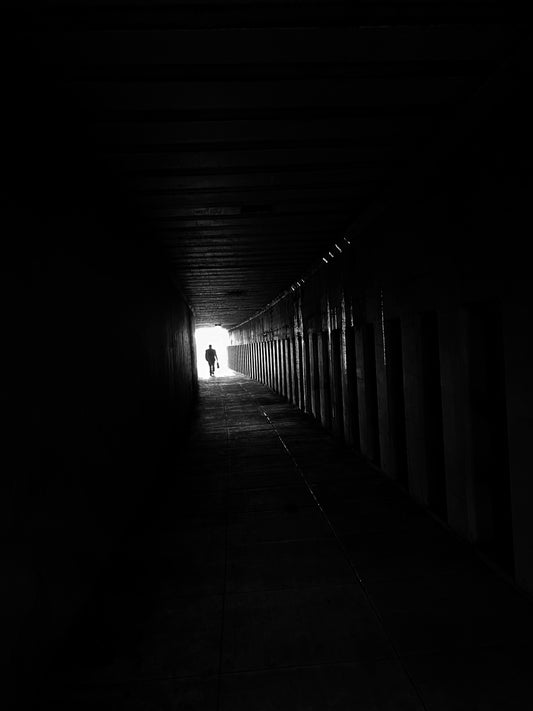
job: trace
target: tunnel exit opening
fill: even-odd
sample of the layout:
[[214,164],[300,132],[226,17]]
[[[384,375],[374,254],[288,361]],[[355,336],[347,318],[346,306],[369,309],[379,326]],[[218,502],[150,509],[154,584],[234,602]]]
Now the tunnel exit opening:
[[197,358],[197,370],[199,379],[208,379],[211,377],[209,371],[209,365],[205,357],[206,351],[210,346],[216,351],[219,368],[215,363],[215,376],[228,375],[232,373],[228,367],[228,355],[229,335],[228,331],[220,326],[213,327],[201,327],[196,329],[195,334]]

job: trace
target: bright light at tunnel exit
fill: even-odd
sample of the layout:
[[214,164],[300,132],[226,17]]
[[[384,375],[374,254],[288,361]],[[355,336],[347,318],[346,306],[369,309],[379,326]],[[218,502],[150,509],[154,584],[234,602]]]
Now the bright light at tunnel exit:
[[209,368],[208,363],[205,359],[205,351],[211,346],[216,351],[220,368],[215,368],[215,376],[228,375],[234,373],[228,369],[228,356],[229,334],[227,330],[219,326],[213,327],[205,327],[196,329],[195,335],[197,356],[197,367],[198,377],[208,379],[209,377]]

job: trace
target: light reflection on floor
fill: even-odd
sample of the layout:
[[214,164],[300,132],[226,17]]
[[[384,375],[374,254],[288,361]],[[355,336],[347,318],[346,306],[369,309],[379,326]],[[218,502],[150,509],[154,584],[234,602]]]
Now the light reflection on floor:
[[215,370],[215,376],[209,376],[208,364],[204,359],[204,362],[199,364],[198,369],[198,376],[199,380],[213,380],[219,377],[237,377],[239,374],[232,370],[226,367],[221,367]]

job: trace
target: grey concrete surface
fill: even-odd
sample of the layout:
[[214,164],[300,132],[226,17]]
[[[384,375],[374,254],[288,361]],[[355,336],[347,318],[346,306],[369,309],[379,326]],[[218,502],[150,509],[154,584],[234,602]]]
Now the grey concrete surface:
[[524,709],[533,707],[533,609],[529,601],[487,567],[467,544],[459,541],[397,487],[347,449],[342,449],[318,424],[264,386],[239,375],[200,382],[200,400],[189,452],[187,471],[155,509],[150,520],[117,551],[114,572],[49,676],[38,705],[58,709],[95,709],[223,711],[385,711]]

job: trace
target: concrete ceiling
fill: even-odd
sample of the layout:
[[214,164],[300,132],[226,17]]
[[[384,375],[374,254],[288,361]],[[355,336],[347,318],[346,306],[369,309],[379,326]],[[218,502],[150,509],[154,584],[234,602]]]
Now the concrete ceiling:
[[430,150],[443,128],[501,65],[525,31],[507,2],[438,2],[394,0],[353,2],[300,0],[155,2],[136,0],[58,2],[48,1],[33,12],[28,37],[58,86],[84,114],[86,135],[102,168],[128,196],[130,207],[143,231],[162,244],[201,325],[220,323],[228,328],[245,320],[302,276],[393,181],[407,171],[414,156]]

